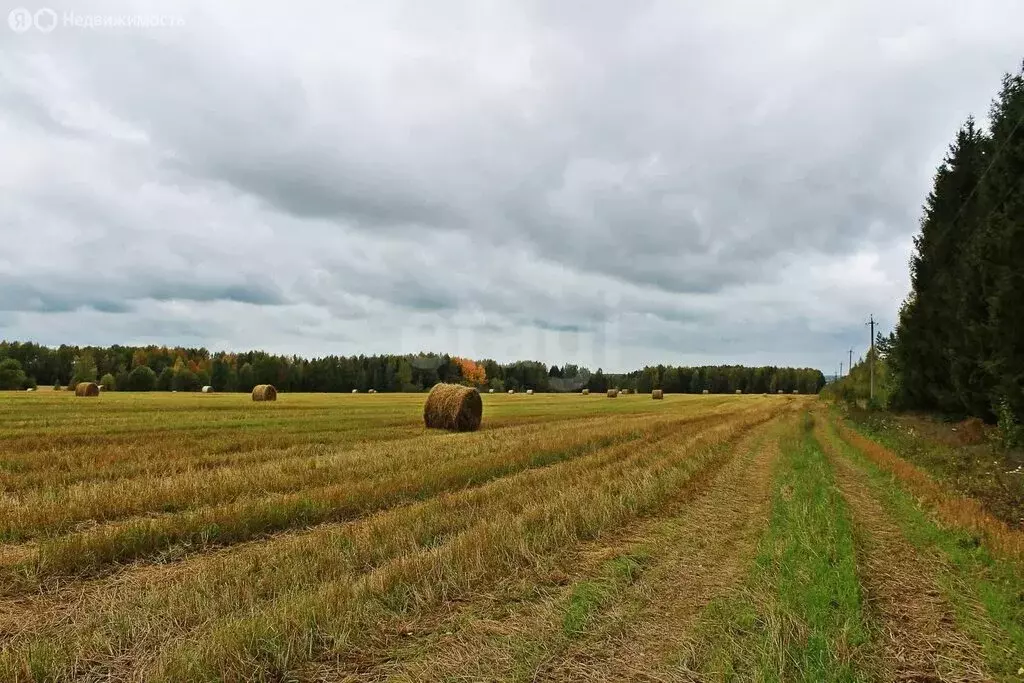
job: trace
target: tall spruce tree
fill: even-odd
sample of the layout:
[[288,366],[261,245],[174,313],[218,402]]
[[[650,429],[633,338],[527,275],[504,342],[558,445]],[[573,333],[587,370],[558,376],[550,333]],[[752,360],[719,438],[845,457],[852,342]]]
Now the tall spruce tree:
[[912,290],[904,303],[888,360],[895,376],[894,402],[900,406],[971,414],[991,418],[999,404],[1006,401],[1018,417],[1024,416],[1024,178],[1024,71],[1016,76],[1005,76],[1002,91],[992,106],[990,135],[983,134],[970,118],[957,135],[935,177],[933,192],[929,193],[910,265]]
[[1019,421],[1024,421],[1024,68],[1020,74],[1004,77],[1002,89],[991,110],[992,162],[984,182],[985,194],[991,205],[983,230],[987,246],[982,250],[988,260],[985,296],[988,304],[988,323],[986,327],[990,356],[984,363],[991,394],[992,408],[1005,401]]
[[926,200],[920,233],[915,239],[915,251],[910,264],[912,291],[901,311],[898,340],[892,354],[893,364],[901,372],[897,400],[909,406],[955,412],[963,409],[952,380],[952,367],[964,342],[960,339],[957,307],[959,296],[957,276],[965,242],[976,228],[981,201],[977,185],[983,171],[985,139],[971,118],[960,130],[945,159],[935,175],[934,188]]

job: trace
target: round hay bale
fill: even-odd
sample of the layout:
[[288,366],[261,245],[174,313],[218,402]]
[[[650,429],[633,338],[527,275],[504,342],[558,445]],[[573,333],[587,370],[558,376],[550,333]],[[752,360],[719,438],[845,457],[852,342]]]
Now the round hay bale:
[[657,400],[663,400],[664,396],[664,391],[660,389],[656,389],[652,391],[652,399]]
[[478,429],[482,418],[482,400],[477,389],[456,384],[438,383],[431,389],[424,406],[424,423],[427,428],[445,429],[455,431],[474,431]]
[[735,389],[735,394],[742,394],[742,390],[738,389],[736,391]]
[[495,390],[492,388],[491,387],[488,391],[488,393],[492,394],[495,393]]
[[511,395],[515,393],[515,391],[514,389],[510,389],[506,392]]
[[582,390],[582,395],[588,395],[590,394],[590,390],[585,388],[585,389]]
[[374,389],[372,388],[368,390],[368,393],[373,394],[377,393],[378,392]]
[[528,389],[526,392],[527,395],[533,395],[534,391],[533,389]]
[[783,390],[779,389],[778,391],[777,389],[777,394],[783,394]]
[[705,389],[702,392],[702,394],[709,394],[709,390]]
[[262,384],[255,386],[252,392],[252,397],[253,401],[276,401],[277,396],[277,392],[274,386],[269,384]]
[[796,389],[793,389],[792,392],[793,394],[797,394],[800,392]]
[[607,397],[610,398],[617,398],[619,391],[616,389],[610,389],[608,390],[607,391]]
[[358,389],[354,389],[350,391],[352,392],[351,393],[355,394],[359,393],[359,391]]
[[202,387],[201,392],[204,393],[213,393],[214,391],[212,386],[208,385]]
[[81,382],[75,385],[75,395],[79,397],[96,397],[100,395],[100,388],[98,384],[94,382]]

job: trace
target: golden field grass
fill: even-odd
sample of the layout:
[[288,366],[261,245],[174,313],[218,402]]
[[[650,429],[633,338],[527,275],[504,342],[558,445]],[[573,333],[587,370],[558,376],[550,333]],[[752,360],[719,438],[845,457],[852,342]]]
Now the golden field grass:
[[[282,394],[276,403],[254,403],[246,394],[110,394],[89,400],[63,391],[0,395],[0,681],[543,680],[672,680],[771,679],[772,662],[786,661],[784,680],[882,680],[895,669],[885,656],[886,610],[874,610],[863,588],[883,585],[860,555],[861,533],[842,496],[911,496],[921,481],[899,482],[898,454],[879,455],[804,396],[667,395],[661,402],[647,396],[485,395],[483,427],[475,433],[428,432],[422,425],[423,394],[330,395]],[[1009,632],[972,668],[997,678],[1010,663],[1015,634]],[[894,501],[891,513],[912,540],[924,523]],[[834,486],[835,460],[864,474],[842,480],[852,493]],[[909,546],[909,557],[940,550]],[[931,488],[924,506],[942,501]],[[819,550],[828,561],[806,563]]]

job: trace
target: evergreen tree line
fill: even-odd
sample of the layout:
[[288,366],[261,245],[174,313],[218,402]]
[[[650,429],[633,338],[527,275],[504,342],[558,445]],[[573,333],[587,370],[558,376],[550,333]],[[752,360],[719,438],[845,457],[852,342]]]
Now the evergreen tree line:
[[682,367],[657,365],[623,375],[614,375],[606,382],[601,382],[596,374],[587,385],[593,391],[604,391],[609,388],[627,388],[640,393],[647,393],[654,389],[661,389],[669,393],[701,393],[706,390],[710,393],[771,393],[796,391],[800,393],[817,394],[825,384],[825,379],[820,370],[811,368],[781,368],[773,366],[752,367],[740,366],[716,366]]
[[84,381],[98,381],[108,390],[149,391],[197,391],[207,384],[217,391],[251,391],[256,384],[272,384],[281,391],[309,392],[394,391],[424,391],[438,382],[464,383],[498,391],[532,389],[538,392],[568,392],[587,388],[598,393],[613,387],[647,393],[656,387],[672,393],[732,393],[738,389],[746,393],[785,392],[817,393],[825,381],[819,370],[769,367],[713,366],[690,368],[659,365],[625,374],[606,374],[573,364],[549,366],[532,360],[502,364],[492,360],[476,361],[444,354],[332,356],[310,359],[251,351],[243,353],[210,352],[204,348],[149,346],[82,347],[66,345],[52,348],[30,342],[4,342],[0,343],[0,388],[13,389],[41,385],[71,386]]
[[991,107],[988,130],[982,130],[971,117],[958,132],[934,178],[934,185],[926,201],[910,266],[912,289],[901,309],[896,330],[886,342],[885,361],[891,374],[889,401],[893,407],[931,410],[954,414],[1024,421],[1024,68],[1019,75],[1005,75],[1002,87]]

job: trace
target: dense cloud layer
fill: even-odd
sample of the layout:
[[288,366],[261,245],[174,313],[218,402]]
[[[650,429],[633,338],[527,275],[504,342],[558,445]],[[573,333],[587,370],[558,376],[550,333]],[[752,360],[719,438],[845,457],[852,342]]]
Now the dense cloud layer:
[[[928,1],[872,2],[791,2],[753,8],[750,3],[615,2],[315,3],[77,3],[53,7],[61,19],[52,33],[4,31],[0,45],[0,336],[54,343],[181,343],[311,354],[433,350],[506,359],[527,357],[620,369],[650,362],[734,362],[812,365],[832,372],[848,348],[864,349],[868,312],[890,326],[907,288],[906,261],[929,180],[957,126],[971,113],[983,115],[1004,71],[1015,69],[1024,55],[1024,6],[1015,0],[970,3],[953,10]],[[85,28],[62,24],[69,10],[81,15],[165,14],[174,26]]]

